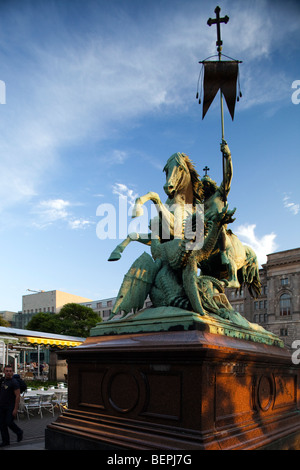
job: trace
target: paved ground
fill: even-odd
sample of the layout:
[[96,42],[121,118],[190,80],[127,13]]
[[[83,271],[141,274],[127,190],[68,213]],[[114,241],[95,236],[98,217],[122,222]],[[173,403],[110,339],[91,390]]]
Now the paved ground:
[[[39,415],[32,416],[28,421],[27,416],[22,416],[14,422],[24,431],[23,440],[19,443],[17,442],[17,438],[15,434],[10,431],[10,438],[11,442],[10,446],[5,447],[0,449],[1,450],[45,450],[45,430],[47,425],[56,420],[59,415],[59,411],[55,411],[55,415],[53,418],[52,414],[46,411],[43,411],[43,418],[41,419]],[[0,439],[1,442],[1,436]]]

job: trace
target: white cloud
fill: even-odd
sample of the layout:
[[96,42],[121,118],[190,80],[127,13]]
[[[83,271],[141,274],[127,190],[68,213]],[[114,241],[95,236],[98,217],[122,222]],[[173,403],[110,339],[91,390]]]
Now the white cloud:
[[100,155],[99,158],[102,161],[100,162],[104,162],[108,165],[114,165],[123,164],[126,160],[128,157],[128,152],[116,149],[110,152],[106,155]]
[[58,220],[65,219],[69,217],[69,213],[66,208],[70,207],[70,202],[62,199],[54,199],[50,200],[40,201],[35,210],[35,211],[40,217],[42,223],[46,224],[50,224]]
[[131,189],[127,187],[127,185],[120,183],[115,183],[113,187],[113,194],[115,194],[119,196],[119,197],[123,199],[127,199],[127,202],[131,208],[134,204],[137,197],[138,199],[138,194],[136,193]]
[[88,220],[80,219],[75,219],[73,220],[69,220],[69,227],[72,229],[76,230],[80,229],[84,229],[88,227],[88,226],[92,224],[92,222]]
[[294,203],[295,202],[290,202],[290,196],[286,195],[283,197],[283,201],[284,207],[295,215],[296,215],[299,213],[300,209],[300,204]]
[[127,152],[118,150],[114,150],[112,153],[111,158],[112,162],[115,163],[124,163],[124,162],[127,158],[128,157]]
[[35,209],[32,212],[38,216],[38,218],[33,225],[38,228],[45,228],[59,221],[63,221],[68,225],[70,229],[82,229],[86,228],[93,223],[93,222],[83,218],[76,218],[70,210],[72,206],[73,207],[81,204],[73,204],[69,201],[61,199],[52,199],[39,202]]
[[275,242],[276,234],[274,233],[266,234],[260,238],[255,234],[256,224],[246,224],[238,226],[235,230],[235,233],[243,243],[249,246],[254,250],[256,254],[258,259],[259,265],[265,264],[267,260],[266,255],[272,253],[276,250],[277,246]]

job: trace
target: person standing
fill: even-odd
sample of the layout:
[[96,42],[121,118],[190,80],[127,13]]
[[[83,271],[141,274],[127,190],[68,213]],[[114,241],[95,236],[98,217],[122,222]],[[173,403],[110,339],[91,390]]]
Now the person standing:
[[13,368],[9,365],[4,366],[4,378],[1,378],[0,383],[0,428],[2,439],[2,444],[0,444],[0,447],[2,447],[10,445],[10,438],[8,428],[12,430],[17,436],[17,441],[20,442],[23,437],[23,431],[18,427],[14,421],[14,419],[17,415],[19,405],[20,401],[20,386],[17,380],[13,378]]

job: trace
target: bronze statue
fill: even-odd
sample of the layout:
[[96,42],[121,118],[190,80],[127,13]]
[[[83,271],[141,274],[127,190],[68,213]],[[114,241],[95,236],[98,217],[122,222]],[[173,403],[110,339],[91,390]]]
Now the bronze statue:
[[[151,245],[151,256],[145,253],[135,261],[125,276],[112,312],[112,316],[119,312],[128,313],[141,308],[149,294],[154,307],[171,306],[189,309],[201,315],[213,313],[229,319],[233,311],[224,292],[225,287],[240,288],[244,283],[248,286],[251,294],[258,294],[260,289],[259,272],[256,256],[252,249],[243,245],[226,225],[234,221],[233,216],[235,209],[229,211],[228,204],[224,205],[224,192],[229,193],[232,177],[232,163],[230,151],[224,140],[221,145],[221,150],[226,159],[225,177],[219,187],[207,175],[201,180],[190,159],[184,154],[176,153],[169,158],[164,168],[166,179],[164,189],[169,198],[164,205],[156,193],[150,192],[136,200],[134,216],[140,215],[144,203],[149,200],[154,202],[159,214],[150,221],[150,232],[146,234],[130,234],[113,252],[109,259],[114,260],[119,259],[122,252],[129,242],[134,240]],[[204,204],[204,234],[202,243],[191,245],[197,237],[201,228],[197,222],[197,215]],[[201,273],[197,275],[200,267]]]

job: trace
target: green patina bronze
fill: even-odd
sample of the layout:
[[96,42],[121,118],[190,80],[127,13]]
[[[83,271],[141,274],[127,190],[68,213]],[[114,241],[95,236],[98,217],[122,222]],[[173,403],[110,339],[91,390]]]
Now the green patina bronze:
[[[221,145],[221,150],[226,162],[223,181],[219,187],[207,174],[201,179],[189,158],[184,154],[176,153],[169,158],[164,168],[166,179],[164,189],[168,197],[164,205],[157,194],[150,192],[136,200],[133,212],[134,217],[142,215],[142,205],[149,200],[155,203],[158,213],[150,222],[148,234],[131,233],[110,255],[109,260],[114,261],[120,259],[122,253],[131,240],[150,245],[151,255],[145,252],[134,262],[124,277],[110,319],[106,322],[101,323],[91,330],[91,336],[107,334],[121,334],[196,328],[215,333],[280,346],[284,346],[279,339],[259,326],[251,323],[233,309],[225,293],[226,286],[239,289],[246,285],[252,296],[258,296],[260,292],[259,268],[256,256],[252,249],[242,244],[227,226],[234,221],[233,216],[235,209],[229,211],[228,204],[224,205],[224,193],[227,197],[231,187],[232,173],[232,158],[227,144],[224,140]],[[153,303],[151,308],[141,310],[148,295]]]

